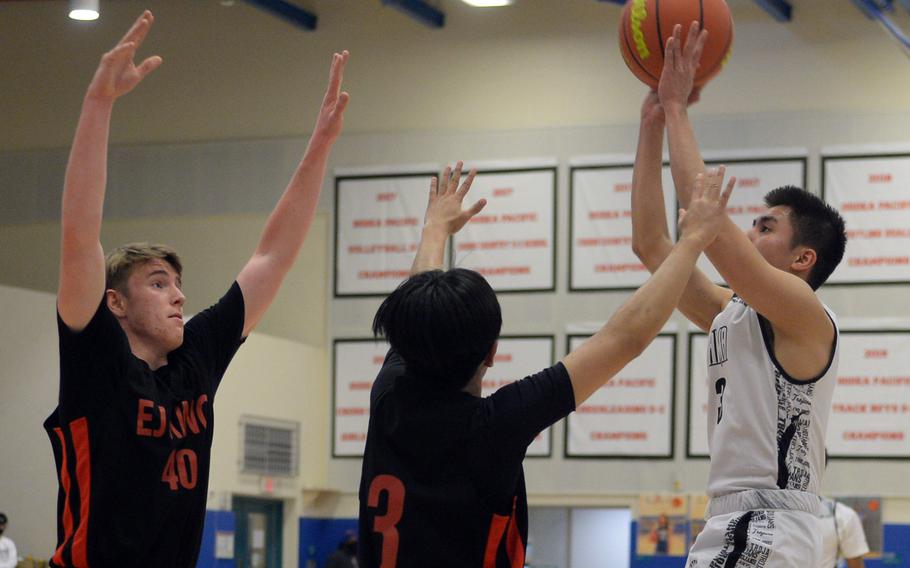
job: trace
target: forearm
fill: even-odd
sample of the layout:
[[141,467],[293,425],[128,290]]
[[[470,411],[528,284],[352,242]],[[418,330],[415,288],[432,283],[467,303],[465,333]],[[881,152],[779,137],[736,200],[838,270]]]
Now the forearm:
[[685,106],[677,105],[669,105],[665,110],[666,116],[671,170],[678,199],[682,208],[688,208],[696,175],[705,171],[705,165],[700,153],[694,131]]
[[106,180],[109,131],[113,102],[94,99],[86,97],[83,104],[66,170],[61,208],[61,227],[64,249],[68,246],[83,247],[100,241],[100,236]]
[[432,270],[439,270],[443,268],[445,249],[449,235],[447,231],[442,227],[432,224],[428,224],[423,227],[420,243],[411,269],[411,275]]
[[311,142],[283,194],[268,219],[256,250],[255,255],[268,258],[274,268],[288,270],[296,258],[314,218],[325,175],[332,144]]
[[669,236],[662,186],[662,167],[663,123],[659,121],[650,121],[642,120],[633,174],[631,203],[632,207],[632,248],[635,253],[648,267],[653,272],[668,254],[672,246]]
[[[694,269],[695,263],[702,250],[701,246],[689,239],[683,237],[676,244],[655,273],[613,315],[604,327],[602,333],[626,338],[624,343],[638,343],[642,351],[660,331],[678,304],[685,288],[681,283],[687,283]],[[630,359],[638,354],[634,353]]]

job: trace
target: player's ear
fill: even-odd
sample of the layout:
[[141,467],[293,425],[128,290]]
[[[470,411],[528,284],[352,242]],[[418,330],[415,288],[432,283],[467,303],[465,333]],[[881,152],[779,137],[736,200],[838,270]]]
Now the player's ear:
[[121,318],[126,316],[126,306],[127,300],[125,295],[114,289],[107,289],[105,293],[106,295],[106,300],[108,308],[116,317]]
[[801,273],[810,271],[817,261],[817,255],[816,251],[810,248],[798,248],[795,254],[795,258],[791,264],[791,269],[797,273]]

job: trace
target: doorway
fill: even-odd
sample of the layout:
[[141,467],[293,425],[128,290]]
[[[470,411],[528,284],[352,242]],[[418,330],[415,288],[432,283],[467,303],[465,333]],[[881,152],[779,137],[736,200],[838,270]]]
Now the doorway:
[[232,509],[235,515],[235,558],[237,568],[280,568],[282,564],[282,545],[283,505],[282,501],[247,497],[233,496]]

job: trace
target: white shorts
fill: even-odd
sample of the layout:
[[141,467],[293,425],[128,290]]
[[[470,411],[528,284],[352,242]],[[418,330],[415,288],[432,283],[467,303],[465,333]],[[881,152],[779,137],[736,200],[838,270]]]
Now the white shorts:
[[817,566],[817,556],[821,546],[817,517],[808,512],[783,510],[759,510],[718,515],[710,518],[690,550],[685,568],[804,568]]

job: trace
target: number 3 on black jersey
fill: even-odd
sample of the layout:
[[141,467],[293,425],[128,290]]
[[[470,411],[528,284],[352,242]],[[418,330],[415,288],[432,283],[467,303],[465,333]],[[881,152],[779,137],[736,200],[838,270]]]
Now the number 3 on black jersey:
[[382,534],[382,551],[380,568],[395,568],[397,563],[399,540],[399,534],[396,526],[402,517],[405,494],[404,484],[395,476],[384,474],[375,477],[370,485],[368,499],[368,507],[377,508],[379,504],[380,493],[386,492],[387,496],[386,510],[384,515],[374,517],[373,531]]
[[715,383],[715,391],[719,398],[717,412],[717,423],[720,424],[723,414],[723,397],[727,382],[725,378],[721,377]]

